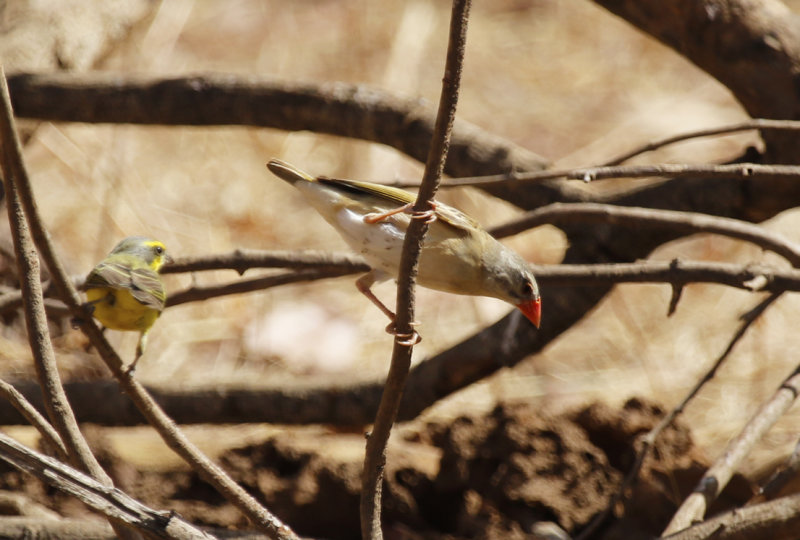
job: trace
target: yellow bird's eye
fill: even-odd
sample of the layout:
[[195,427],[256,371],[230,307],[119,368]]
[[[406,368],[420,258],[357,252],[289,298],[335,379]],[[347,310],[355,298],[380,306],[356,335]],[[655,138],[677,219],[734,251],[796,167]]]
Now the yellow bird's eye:
[[158,245],[154,247],[154,249],[155,253],[159,255],[163,254],[164,250],[163,246]]

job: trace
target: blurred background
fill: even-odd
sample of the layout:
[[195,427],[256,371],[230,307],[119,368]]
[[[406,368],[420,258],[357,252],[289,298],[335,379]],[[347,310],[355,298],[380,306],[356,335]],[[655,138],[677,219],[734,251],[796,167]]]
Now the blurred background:
[[[43,216],[70,273],[83,277],[122,237],[142,233],[162,240],[174,256],[225,253],[237,248],[346,250],[344,242],[291,187],[269,174],[264,164],[276,156],[315,174],[379,181],[420,178],[423,166],[390,148],[328,136],[239,127],[199,128],[41,123],[33,132],[24,152]],[[747,116],[723,86],[669,50],[588,1],[504,0],[473,3],[458,117],[542,155],[559,167],[595,165],[642,143],[670,135],[745,120]],[[162,76],[222,72],[302,82],[342,81],[373,86],[436,103],[440,89],[451,3],[443,1],[310,0],[302,2],[239,0],[225,2],[174,0],[160,3],[133,2],[130,23],[88,69]],[[151,332],[148,349],[137,370],[137,378],[151,385],[300,384],[378,379],[386,375],[392,343],[382,316],[355,288],[352,276],[184,305],[166,310]],[[616,406],[632,396],[646,396],[671,408],[724,349],[738,325],[738,317],[761,298],[722,286],[688,286],[675,316],[666,318],[670,287],[658,285],[618,286],[597,309],[541,353],[437,404],[426,415],[444,417],[490,408],[499,400],[527,400],[556,411],[597,399]],[[797,299],[786,295],[754,326],[718,375],[684,413],[697,443],[713,457],[793,368],[800,337],[794,329]],[[510,309],[500,301],[419,290],[416,309],[424,339],[414,352],[415,362],[452,345],[502,317]],[[749,245],[703,234],[666,245],[652,257],[786,264]],[[699,163],[730,159],[760,141],[754,133],[681,143],[636,159],[640,163]],[[62,373],[67,380],[109,377],[79,332],[65,325],[54,329]],[[558,229],[543,227],[507,240],[528,260],[538,263],[559,263],[566,245]],[[467,188],[440,196],[490,226],[514,218],[517,208]],[[14,378],[33,374],[20,319],[2,327],[0,376]],[[774,428],[747,464],[752,473],[787,452],[797,440],[795,410]],[[236,279],[235,271],[165,277],[169,290]],[[763,225],[800,242],[796,212],[786,212]],[[124,359],[133,357],[136,333],[107,332]],[[375,291],[386,303],[394,303],[394,284],[382,284]],[[622,188],[640,180],[615,183]]]

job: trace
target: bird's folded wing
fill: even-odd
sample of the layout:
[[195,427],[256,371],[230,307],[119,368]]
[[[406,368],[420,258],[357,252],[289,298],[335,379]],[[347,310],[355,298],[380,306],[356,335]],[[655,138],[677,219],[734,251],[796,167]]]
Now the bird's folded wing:
[[[363,182],[353,180],[333,179],[319,176],[318,182],[355,194],[376,197],[390,203],[405,205],[415,202],[416,195],[401,189],[389,186]],[[436,214],[439,219],[455,228],[468,230],[481,227],[477,221],[460,211],[442,203],[436,201]]]
[[128,264],[123,262],[103,262],[96,267],[87,278],[83,288],[86,289],[106,287],[116,289],[128,289],[133,297],[144,305],[159,310],[163,310],[166,300],[166,295],[163,284],[157,273],[147,267],[133,268]]

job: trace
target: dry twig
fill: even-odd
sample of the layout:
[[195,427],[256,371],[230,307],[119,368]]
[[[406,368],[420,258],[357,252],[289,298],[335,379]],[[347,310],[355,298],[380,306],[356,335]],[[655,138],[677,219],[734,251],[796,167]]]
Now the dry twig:
[[774,499],[780,492],[800,471],[800,442],[798,442],[794,450],[779,469],[769,478],[759,490],[758,494],[747,504],[749,504],[766,500]]
[[696,521],[702,520],[709,505],[714,501],[730,479],[740,463],[748,454],[752,448],[772,426],[792,405],[800,392],[800,364],[784,381],[770,399],[760,408],[738,436],[729,442],[724,452],[706,472],[691,495],[686,499],[671,520],[664,533],[666,535],[686,528]]
[[[74,467],[86,472],[105,485],[112,486],[113,482],[100,465],[82,434],[62,386],[49,333],[45,311],[38,256],[27,223],[34,219],[29,208],[24,208],[24,186],[29,182],[22,158],[21,146],[16,132],[12,108],[4,73],[0,66],[0,144],[2,148],[1,164],[5,191],[8,201],[8,214],[21,284],[22,297],[29,342],[42,392],[46,395],[45,407],[49,417],[63,445],[68,460]],[[111,525],[122,538],[135,538],[134,534],[112,518]]]
[[[752,178],[757,179],[780,178],[797,178],[800,174],[800,166],[792,165],[768,165],[752,163],[722,164],[667,164],[587,167],[559,170],[551,170],[528,172],[511,172],[506,174],[483,176],[455,177],[442,184],[442,188],[470,187],[487,188],[508,185],[517,187],[560,179],[569,180],[579,180],[586,182],[619,178],[647,178],[658,177],[681,178],[692,177],[715,178]],[[419,183],[399,181],[388,184],[395,187],[406,188],[418,188]]]
[[[87,319],[78,295],[54,250],[36,205],[31,186],[18,151],[14,164],[18,171],[11,185],[19,192],[19,198],[31,229],[31,233],[44,261],[52,274],[52,279],[62,299],[68,306],[73,316],[83,321],[81,327],[129,397],[169,446],[261,529],[274,538],[287,539],[297,538],[293,532],[225,474],[223,470],[206,456],[182,434],[173,421],[169,418],[141,385],[122,367],[123,363],[92,319]],[[5,98],[4,102],[9,106],[4,76],[2,82]],[[16,143],[15,147],[20,150],[13,127],[10,133]],[[8,121],[14,122],[9,109]],[[13,202],[12,194],[9,190],[9,203]]]
[[636,156],[659,149],[672,144],[692,139],[736,133],[744,131],[757,130],[800,131],[800,121],[792,120],[779,120],[759,118],[754,118],[745,121],[729,125],[686,132],[656,140],[639,146],[606,162],[602,165],[606,167],[618,165]]
[[[408,377],[413,346],[395,339],[390,368],[372,431],[367,441],[363,472],[360,510],[362,535],[364,539],[381,539],[381,496],[386,446],[392,426],[397,416],[404,386]],[[448,151],[458,98],[471,0],[453,0],[445,68],[438,112],[419,193],[413,206],[413,211],[420,213],[429,210],[440,181]],[[398,277],[395,330],[400,334],[413,335],[415,331],[412,325],[414,318],[414,287],[418,261],[423,239],[428,227],[427,220],[417,219],[411,221],[405,236]]]
[[194,539],[212,539],[213,537],[196,528],[175,514],[158,512],[146,506],[112,486],[100,482],[47,456],[38,453],[22,445],[7,435],[0,433],[0,457],[15,467],[36,477],[47,484],[77,498],[98,512],[110,518],[115,522],[132,526],[150,536],[183,540]]
[[661,540],[744,540],[759,539],[782,540],[795,540],[800,529],[800,493],[766,503],[733,510],[697,524],[671,535],[661,537]]
[[603,512],[594,517],[591,523],[577,536],[575,540],[584,540],[590,538],[608,517],[616,506],[626,495],[637,479],[645,460],[653,448],[658,437],[683,411],[688,404],[715,375],[747,330],[759,316],[763,314],[770,305],[780,297],[781,293],[776,293],[769,296],[751,310],[741,316],[742,323],[723,352],[710,368],[678,405],[671,410],[661,421],[648,432],[638,437],[634,445],[636,449],[636,457],[633,465],[626,475],[616,492],[612,497]]
[[499,238],[510,236],[543,224],[588,223],[602,223],[620,226],[664,226],[681,234],[710,233],[718,234],[750,242],[784,257],[795,267],[800,267],[800,246],[782,235],[745,221],[699,213],[632,207],[595,203],[554,203],[526,213],[512,221],[492,228],[489,232]]
[[0,392],[3,396],[31,425],[35,427],[40,434],[45,440],[45,445],[56,451],[62,460],[67,460],[67,452],[65,447],[58,434],[52,426],[26,398],[10,384],[6,381],[0,380]]

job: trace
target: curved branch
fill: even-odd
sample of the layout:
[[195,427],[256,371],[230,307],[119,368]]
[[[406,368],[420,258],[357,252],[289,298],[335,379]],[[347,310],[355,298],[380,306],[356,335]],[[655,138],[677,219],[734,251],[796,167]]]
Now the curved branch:
[[[753,118],[800,119],[800,98],[797,91],[796,74],[800,65],[800,24],[794,13],[779,0],[716,0],[712,2],[698,2],[694,0],[594,0],[599,4],[672,48],[725,85],[735,96]],[[797,163],[800,158],[800,142],[794,134],[774,131],[762,132],[771,162]]]
[[757,130],[796,131],[800,130],[800,121],[792,120],[774,120],[759,118],[749,120],[729,125],[686,132],[652,141],[637,147],[605,162],[602,166],[611,166],[618,165],[632,158],[676,143],[699,138],[732,134],[744,131]]
[[492,228],[490,233],[500,238],[513,235],[543,224],[584,223],[604,223],[619,226],[663,226],[674,232],[683,234],[712,233],[750,242],[784,257],[795,267],[800,267],[800,246],[779,234],[741,220],[713,216],[706,214],[609,205],[593,203],[556,203],[528,212],[515,220]]
[[[64,122],[119,123],[166,125],[238,125],[267,127],[291,131],[305,130],[373,141],[393,147],[422,162],[426,159],[434,127],[435,109],[423,99],[401,96],[368,86],[342,83],[308,84],[288,83],[251,76],[212,74],[167,78],[139,77],[101,73],[81,74],[54,73],[50,74],[16,74],[9,77],[15,111],[22,117]],[[455,123],[446,170],[451,175],[491,174],[501,171],[542,169],[547,163],[542,157],[464,121]]]

